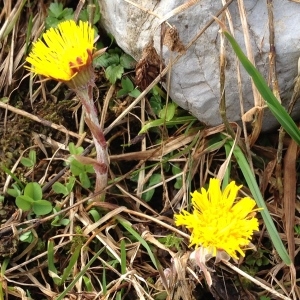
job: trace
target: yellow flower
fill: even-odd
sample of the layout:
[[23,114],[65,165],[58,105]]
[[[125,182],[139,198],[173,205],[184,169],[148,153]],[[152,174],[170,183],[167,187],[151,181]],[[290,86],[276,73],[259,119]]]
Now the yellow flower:
[[174,215],[176,226],[183,225],[191,231],[190,242],[190,247],[194,245],[198,248],[199,247],[205,248],[212,256],[216,256],[218,251],[224,251],[233,258],[237,259],[237,252],[244,256],[244,250],[249,245],[254,231],[259,231],[259,224],[257,218],[255,218],[255,201],[248,196],[236,202],[237,193],[242,186],[237,186],[233,180],[222,193],[220,186],[220,180],[211,178],[207,192],[203,187],[200,192],[191,193],[192,199],[193,212],[191,213],[184,210],[179,214]]
[[60,81],[69,81],[75,77],[77,73],[91,66],[92,62],[92,57],[94,38],[94,29],[86,22],[79,21],[78,26],[72,19],[59,24],[57,28],[51,28],[45,32],[39,40],[33,44],[32,51],[26,59],[27,62],[31,64],[31,67],[27,67],[31,72]]

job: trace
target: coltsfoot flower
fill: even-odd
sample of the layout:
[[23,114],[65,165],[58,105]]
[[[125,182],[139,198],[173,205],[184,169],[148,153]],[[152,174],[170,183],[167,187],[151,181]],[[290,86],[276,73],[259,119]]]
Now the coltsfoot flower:
[[[32,51],[26,59],[26,61],[32,65],[26,68],[35,74],[37,74],[60,81],[68,82],[75,78],[75,77],[79,72],[84,71],[92,65],[92,56],[95,32],[88,22],[79,21],[78,26],[72,19],[59,24],[57,28],[51,28],[45,32],[39,40],[33,44]],[[88,72],[88,76],[91,76],[92,72]]]
[[255,212],[259,209],[254,209],[256,202],[249,197],[245,197],[237,201],[237,194],[242,186],[237,186],[233,180],[222,193],[220,186],[220,180],[216,179],[210,179],[208,190],[202,188],[200,192],[196,191],[191,194],[193,211],[190,213],[183,209],[180,214],[174,214],[176,226],[182,225],[191,231],[190,242],[190,247],[195,246],[196,249],[200,247],[206,249],[206,253],[209,253],[213,257],[217,256],[218,251],[222,252],[225,251],[231,258],[238,259],[237,253],[245,257],[244,251],[249,245],[254,231],[259,231],[259,224],[257,218],[255,218]]
[[[107,185],[109,162],[107,151],[107,145],[104,134],[99,123],[97,110],[93,100],[93,89],[95,85],[95,78],[92,58],[105,52],[105,48],[93,53],[95,32],[91,25],[87,22],[79,21],[78,26],[72,19],[59,24],[57,28],[52,28],[46,31],[38,41],[34,43],[31,51],[26,61],[32,65],[25,67],[36,75],[38,74],[58,81],[65,82],[68,87],[75,91],[85,109],[85,121],[91,132],[97,153],[97,159],[93,161],[96,176],[95,193],[102,192]],[[99,199],[104,200],[104,193],[102,193]]]

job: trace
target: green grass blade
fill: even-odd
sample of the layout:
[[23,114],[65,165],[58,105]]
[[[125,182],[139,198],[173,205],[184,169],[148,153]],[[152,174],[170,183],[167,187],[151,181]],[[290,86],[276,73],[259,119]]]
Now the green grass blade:
[[[230,161],[226,170],[225,175],[222,182],[222,189],[224,192],[225,187],[229,184],[230,180],[230,173],[231,167],[231,163]],[[229,143],[225,143],[224,145],[226,156],[227,157],[229,156],[231,148],[228,144]]]
[[121,254],[121,274],[126,274],[126,261],[127,263],[126,254],[126,244],[124,239],[122,239],[121,242],[120,246]]
[[64,271],[62,276],[61,279],[60,285],[64,283],[66,279],[70,276],[72,269],[77,261],[78,258],[81,251],[81,247],[82,246],[78,245],[77,246],[71,257],[69,261],[69,263],[67,267]]
[[[262,196],[258,186],[256,180],[244,155],[241,149],[237,146],[235,146],[233,153],[243,174],[249,188],[256,202],[258,207],[263,208],[260,212],[262,216],[267,229],[274,246],[279,255],[283,261],[287,265],[291,265],[291,260],[289,256],[285,247],[284,246],[276,228],[270,215],[268,209]],[[233,146],[233,141],[226,141],[232,148]]]
[[137,232],[132,228],[132,224],[126,220],[120,217],[117,217],[118,222],[135,238],[142,244],[147,251],[152,262],[155,267],[158,268],[156,259],[149,246],[145,240],[140,236],[138,232]]
[[86,288],[87,293],[88,292],[93,292],[94,289],[91,281],[89,277],[85,276],[82,277]]
[[10,261],[10,258],[5,258],[2,263],[1,265],[0,274],[0,278],[3,280],[0,280],[0,300],[5,300],[6,298],[3,293],[7,288],[5,280],[2,279],[4,274],[5,274],[5,270],[6,270],[8,265]]
[[61,280],[62,279],[58,276],[58,272],[55,266],[54,261],[54,244],[53,240],[49,240],[48,243],[47,255],[48,261],[48,272],[52,273],[50,275],[52,278],[55,284],[59,285]]
[[245,69],[251,77],[257,89],[266,102],[270,110],[277,120],[282,126],[289,135],[300,145],[300,132],[297,126],[293,120],[284,108],[279,102],[272,92],[267,83],[263,77],[245,55],[240,47],[234,38],[230,34],[228,31],[224,30],[223,32],[226,37],[229,41],[232,47]]
[[174,117],[170,120],[166,120],[163,118],[157,119],[146,123],[142,128],[139,133],[139,134],[146,133],[150,128],[162,126],[162,125],[169,126],[174,126],[187,123],[192,122],[192,123],[197,120],[195,117],[191,116],[184,116],[180,117]]
[[3,165],[0,166],[0,167],[6,174],[11,176],[13,178],[20,188],[21,189],[23,190],[25,187],[21,180],[19,180],[17,176],[13,174],[10,170]]
[[55,299],[58,300],[63,300],[64,298],[68,293],[75,285],[78,280],[86,273],[88,269],[100,255],[105,249],[105,247],[103,247],[89,260],[82,270],[78,273],[74,279],[70,284],[69,286],[65,288],[65,290]]
[[[0,41],[4,40],[11,32],[15,26],[15,25],[18,21],[19,18],[22,13],[23,8],[27,1],[28,0],[23,0],[19,5],[19,7],[15,8],[17,7],[13,8],[17,10],[11,15],[13,16],[10,20],[10,21],[4,30],[5,31],[1,30],[0,37]],[[14,4],[15,6],[15,3]]]
[[102,283],[103,295],[106,295],[107,293],[107,287],[106,272],[106,267],[104,264],[103,268],[102,279]]

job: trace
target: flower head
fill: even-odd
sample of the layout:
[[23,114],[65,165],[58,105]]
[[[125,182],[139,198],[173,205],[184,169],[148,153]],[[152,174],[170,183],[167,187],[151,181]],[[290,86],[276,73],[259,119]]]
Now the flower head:
[[245,197],[236,202],[237,193],[242,186],[237,186],[233,180],[222,193],[220,186],[220,180],[211,178],[208,190],[202,188],[200,192],[196,191],[192,194],[192,200],[193,212],[190,213],[184,210],[179,214],[174,214],[175,222],[177,226],[183,225],[191,231],[190,242],[190,247],[194,245],[200,247],[207,249],[212,256],[216,256],[218,251],[224,251],[233,258],[237,259],[237,252],[243,256],[245,255],[243,249],[249,245],[254,231],[258,231],[259,225],[257,218],[255,218],[255,201],[249,197]]
[[94,29],[86,22],[79,21],[78,26],[72,19],[59,24],[57,28],[51,28],[45,32],[39,40],[33,44],[32,51],[26,59],[27,62],[31,64],[31,67],[27,67],[31,72],[45,76],[54,79],[67,82],[74,78],[77,74],[91,67],[92,63],[92,57],[94,38]]

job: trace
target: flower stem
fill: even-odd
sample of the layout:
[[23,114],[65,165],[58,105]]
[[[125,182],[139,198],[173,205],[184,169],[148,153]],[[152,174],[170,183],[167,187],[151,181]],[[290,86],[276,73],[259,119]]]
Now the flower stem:
[[[74,89],[77,95],[85,109],[85,121],[91,132],[95,146],[97,155],[97,161],[93,164],[96,174],[96,178],[95,193],[102,191],[107,185],[108,175],[109,159],[107,151],[107,144],[102,130],[100,126],[97,111],[93,101],[93,86],[90,82],[86,86],[79,88]],[[102,193],[99,200],[103,201],[105,197],[105,193]]]

